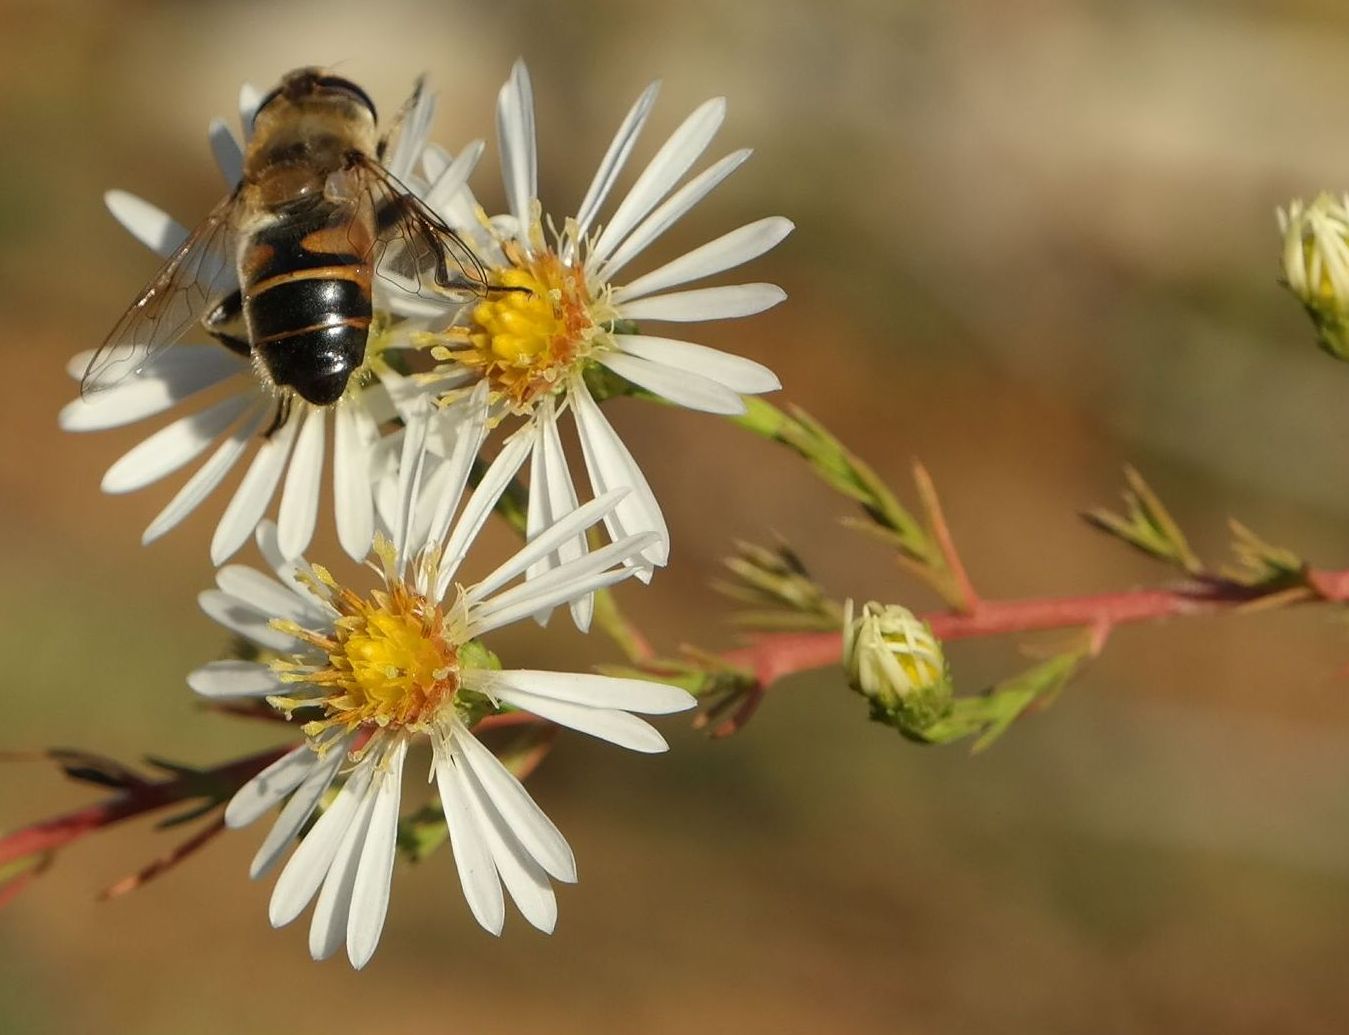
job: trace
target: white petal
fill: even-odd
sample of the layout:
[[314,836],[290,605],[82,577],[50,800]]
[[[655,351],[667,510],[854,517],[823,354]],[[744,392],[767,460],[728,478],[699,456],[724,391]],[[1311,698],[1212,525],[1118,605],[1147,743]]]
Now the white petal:
[[452,734],[453,742],[463,760],[491,799],[496,810],[509,827],[516,840],[546,872],[559,881],[574,883],[577,878],[575,859],[566,839],[528,793],[518,779],[486,748],[468,731],[459,727]]
[[[557,425],[552,396],[547,396],[537,409],[535,418],[539,429],[534,437],[530,460],[529,487],[526,518],[526,539],[531,540],[553,523],[552,501],[547,480],[548,472],[545,468],[545,450],[549,431],[556,431]],[[530,576],[546,571],[556,564],[556,556],[533,561]],[[547,615],[536,616],[541,623],[546,623]]]
[[431,402],[424,397],[407,413],[398,472],[397,507],[394,518],[393,540],[397,548],[397,572],[401,576],[409,558],[420,545],[410,542],[417,502],[417,493],[421,486],[427,434],[431,413]]
[[311,922],[308,943],[311,956],[315,961],[329,958],[345,941],[352,902],[352,896],[377,797],[374,793],[366,796],[344,834],[322,884]]
[[227,187],[232,190],[242,177],[243,169],[243,153],[234,135],[222,119],[217,118],[212,121],[209,128],[209,138],[215,160]]
[[[593,500],[571,512],[561,519],[546,527],[524,547],[473,587],[468,594],[469,601],[482,600],[523,572],[538,559],[557,549],[563,542],[574,539],[577,534],[597,523],[626,495],[626,490],[620,489]],[[580,557],[579,551],[569,562]]]
[[664,196],[706,148],[724,119],[726,107],[723,97],[706,101],[689,116],[658,151],[619,206],[597,241],[587,263],[596,266],[608,258],[632,229]]
[[502,175],[510,211],[518,222],[520,244],[529,252],[528,229],[532,214],[532,205],[537,193],[537,162],[532,89],[527,69],[522,60],[513,66],[511,75],[498,94],[497,124]]
[[317,518],[325,443],[325,410],[317,407],[306,407],[298,434],[294,453],[287,471],[278,516],[278,544],[284,556],[297,557],[305,550],[312,538]]
[[120,493],[136,490],[154,482],[189,462],[199,455],[243,413],[253,401],[253,396],[242,395],[227,398],[164,427],[129,451],[107,471],[102,482],[103,492]]
[[438,744],[435,749],[435,775],[449,834],[453,854],[461,885],[471,912],[482,927],[494,935],[500,935],[504,922],[504,901],[500,880],[482,831],[463,791],[454,764]]
[[[490,265],[503,266],[507,261],[493,238],[484,231],[477,218],[478,203],[471,189],[465,183],[447,199],[438,194],[436,211],[463,237],[470,242],[481,258]],[[447,152],[435,145],[428,145],[423,154],[423,165],[428,181],[434,183],[442,177],[453,163]],[[476,165],[481,153],[482,141],[475,141],[466,146],[467,159],[463,153],[458,157]]]
[[425,142],[429,127],[434,115],[437,97],[433,92],[422,88],[417,94],[413,107],[406,114],[392,153],[387,158],[386,166],[391,174],[399,181],[406,181]]
[[206,590],[199,594],[198,601],[203,611],[217,623],[261,646],[285,653],[292,653],[300,649],[301,644],[289,636],[273,628],[268,624],[272,616],[262,614],[238,599],[219,590]]
[[[527,539],[532,540],[547,527],[577,509],[577,495],[563,448],[551,397],[547,398],[538,415],[540,430],[531,465]],[[572,539],[562,542],[553,554],[535,563],[526,574],[528,578],[537,577],[556,565],[570,562],[587,553],[588,546],[585,533],[581,532]],[[593,617],[594,595],[587,595],[571,602],[570,609],[573,621],[579,631],[587,632]],[[537,621],[547,621],[547,612],[535,616]]]
[[261,446],[227,506],[215,531],[211,545],[211,559],[215,565],[221,564],[238,549],[254,533],[274,494],[296,436],[299,421],[292,417]]
[[227,827],[237,829],[253,822],[298,786],[313,776],[318,765],[317,757],[307,743],[287,753],[248,782],[232,797],[226,807],[224,818]]
[[318,819],[296,849],[277,880],[269,904],[269,919],[274,927],[284,926],[296,918],[308,904],[318,890],[334,858],[349,825],[355,817],[370,787],[377,753],[373,749],[353,772],[332,803]]
[[382,367],[376,371],[378,382],[367,385],[360,393],[358,398],[360,411],[371,420],[377,431],[379,425],[386,423],[400,416],[387,385],[390,380],[398,381],[404,379],[399,375]]
[[343,400],[337,405],[334,420],[333,488],[336,523],[339,541],[344,551],[356,561],[363,560],[369,552],[374,532],[374,508],[371,492],[370,469],[370,448],[379,433],[368,412],[359,400]]
[[[406,533],[410,553],[414,554],[428,543],[434,542],[429,533],[431,516],[427,500],[439,497],[453,473],[446,462],[428,448],[423,465],[422,484],[417,496],[417,504],[410,529]],[[378,503],[382,521],[387,510],[390,518],[397,509],[396,486],[390,490],[386,484],[381,484],[379,488],[385,498]],[[421,569],[414,569],[414,580],[424,581]],[[392,475],[383,472],[378,476],[385,481],[394,481]],[[393,527],[396,522],[386,519],[387,526]]]
[[462,498],[475,459],[487,434],[489,384],[482,380],[467,398],[445,409],[437,420],[435,432],[453,443],[443,469],[443,479],[434,492],[427,494],[425,504],[431,510],[425,539],[429,543],[442,543],[449,531],[451,522]]
[[142,544],[147,545],[177,526],[209,496],[234,467],[247,448],[254,435],[260,430],[267,410],[259,406],[239,423],[231,434],[181,488],[145,530],[142,536]]
[[467,144],[452,161],[450,161],[433,181],[426,194],[425,200],[428,206],[438,213],[448,212],[457,195],[461,192],[475,168],[485,149],[483,140],[474,140]]
[[376,296],[375,307],[377,311],[387,310],[391,315],[420,320],[449,322],[463,308],[462,304],[429,296],[424,297],[416,293],[420,288],[416,282],[386,266],[380,272],[375,282]]
[[621,352],[610,352],[599,356],[600,362],[625,379],[679,405],[705,412],[727,415],[738,415],[746,412],[745,404],[738,394],[713,381],[685,371]]
[[642,93],[626,115],[604,156],[577,212],[577,235],[568,241],[562,259],[564,263],[572,263],[576,240],[584,238],[627,160],[645,123],[661,86],[658,80],[651,83]]
[[298,592],[302,592],[311,603],[326,612],[330,609],[326,602],[322,601],[297,580],[297,573],[308,565],[304,558],[287,559],[281,552],[279,548],[276,524],[269,519],[258,523],[254,533],[254,537],[260,552],[280,583],[287,587],[293,587]]
[[[554,597],[553,589],[566,589],[590,576],[614,566],[619,568],[632,562],[654,538],[654,533],[644,533],[639,536],[626,537],[543,572],[524,582],[488,597],[481,584],[470,588],[467,593],[471,621],[488,618],[503,607],[510,607],[533,598]],[[597,514],[611,513],[616,501],[622,499],[623,489],[602,497],[606,507],[595,509]],[[501,581],[494,578],[487,585],[494,588]]]
[[[202,390],[209,388],[240,372],[243,365],[240,358],[220,347],[180,345],[158,356],[137,375],[115,386],[69,403],[60,411],[59,424],[65,431],[87,431],[122,426],[162,412]],[[88,361],[86,357],[74,376],[82,377]],[[241,392],[247,389],[248,383],[241,380],[238,388]]]
[[238,100],[241,126],[246,140],[252,136],[253,123],[256,112],[263,95],[258,89],[251,84],[246,82],[241,87]]
[[[635,575],[639,577],[644,569],[626,566],[581,577],[569,575],[564,579],[553,579],[553,575],[570,567],[569,565],[554,570],[505,593],[474,615],[469,624],[469,635],[477,637],[545,610],[570,602],[595,591],[615,584]],[[618,546],[630,553],[635,553],[643,544],[651,541],[650,535],[622,541]],[[520,596],[510,596],[518,590]]]
[[249,873],[251,879],[258,879],[272,868],[311,815],[332,782],[347,753],[348,738],[341,738],[330,744],[326,755],[314,767],[286,804],[251,862]]
[[187,238],[188,230],[155,206],[128,192],[119,190],[110,190],[104,194],[105,203],[114,218],[139,241],[161,257],[167,260]]
[[673,339],[640,335],[614,335],[615,344],[624,352],[716,382],[737,393],[751,395],[778,390],[781,386],[779,379],[769,368],[751,360],[708,347]]
[[622,304],[676,286],[706,277],[743,264],[770,250],[790,233],[795,224],[783,217],[768,217],[730,232],[687,253],[615,290],[613,297],[615,303]]
[[403,765],[407,748],[407,741],[400,738],[381,760],[371,793],[375,801],[352,893],[347,932],[348,955],[352,966],[359,970],[368,962],[377,946],[387,913],[397,839]]
[[221,590],[266,616],[291,620],[301,624],[311,625],[326,621],[326,615],[317,607],[313,597],[297,583],[285,584],[248,566],[235,564],[223,567],[216,572],[216,583]]
[[596,708],[565,702],[515,689],[504,689],[494,688],[499,700],[569,728],[639,752],[650,753],[664,752],[669,746],[656,729],[642,719],[621,710]]
[[697,705],[696,699],[679,687],[653,681],[600,675],[526,670],[500,670],[480,673],[474,677],[474,686],[495,697],[499,687],[527,691],[532,695],[594,708],[615,709],[646,714],[669,714],[687,710]]
[[643,552],[644,559],[653,565],[662,566],[668,561],[669,537],[665,521],[649,485],[627,449],[584,386],[579,384],[570,394],[585,463],[593,489],[597,495],[622,486],[630,487],[631,492],[606,519],[611,538],[616,540],[647,531],[655,532],[659,539]]
[[551,932],[556,922],[556,901],[545,871],[533,860],[516,839],[510,827],[497,811],[491,798],[457,752],[450,760],[459,789],[473,814],[502,881],[526,920],[540,930]]
[[503,492],[530,452],[532,427],[526,426],[509,439],[489,466],[464,508],[444,546],[440,562],[436,594],[438,598],[443,597],[474,539],[492,511]]
[[284,685],[272,672],[267,665],[250,661],[228,659],[213,661],[195,670],[187,676],[187,683],[191,689],[202,696],[214,698],[221,697],[227,698],[271,695],[281,691]]
[[608,283],[624,267],[685,214],[751,155],[751,149],[742,149],[726,156],[691,180],[672,195],[642,222],[595,274],[595,278]]
[[778,304],[786,298],[786,293],[775,285],[760,283],[720,286],[652,296],[628,303],[620,307],[621,318],[629,320],[662,320],[678,322],[701,321],[743,317],[761,312]]
[[306,742],[286,754],[251,779],[232,796],[225,809],[224,820],[227,828],[236,829],[249,825],[298,787],[314,770],[320,760]]

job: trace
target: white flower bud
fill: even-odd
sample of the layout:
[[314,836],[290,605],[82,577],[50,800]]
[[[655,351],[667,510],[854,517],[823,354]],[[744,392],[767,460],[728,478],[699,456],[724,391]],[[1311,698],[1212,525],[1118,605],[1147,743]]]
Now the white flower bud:
[[847,602],[844,619],[844,664],[851,687],[869,699],[874,718],[895,726],[905,733],[919,733],[950,712],[953,691],[941,645],[928,626],[903,606],[865,603],[860,616],[855,618],[852,601]]
[[1337,358],[1349,360],[1349,195],[1338,198],[1322,193],[1308,206],[1299,199],[1291,202],[1286,210],[1278,210],[1277,217],[1283,237],[1283,282],[1304,305],[1316,326],[1321,346]]

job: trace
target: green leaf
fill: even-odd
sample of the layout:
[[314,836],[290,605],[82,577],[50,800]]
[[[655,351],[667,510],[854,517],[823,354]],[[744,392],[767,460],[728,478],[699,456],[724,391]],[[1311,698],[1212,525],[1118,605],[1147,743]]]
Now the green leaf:
[[1204,566],[1189,545],[1178,525],[1155,493],[1134,468],[1125,467],[1127,487],[1122,495],[1128,512],[1122,516],[1101,507],[1082,515],[1089,523],[1151,557],[1180,567],[1192,575],[1203,574]]
[[921,732],[921,740],[936,744],[946,744],[972,736],[978,736],[971,750],[977,753],[989,747],[1019,718],[1032,706],[1048,706],[1077,673],[1090,654],[1086,647],[1054,656],[1013,677],[998,683],[983,695],[957,698],[949,715]]
[[1307,565],[1303,559],[1291,550],[1268,543],[1239,521],[1231,518],[1229,525],[1233,534],[1232,549],[1238,561],[1237,568],[1224,572],[1234,580],[1248,586],[1270,588],[1282,585],[1295,585],[1303,582]]
[[837,629],[842,622],[842,609],[807,572],[798,555],[785,542],[772,549],[747,542],[737,542],[737,555],[722,561],[737,581],[713,582],[713,588],[725,596],[746,606],[747,610],[735,614],[732,619],[738,626],[759,629]]

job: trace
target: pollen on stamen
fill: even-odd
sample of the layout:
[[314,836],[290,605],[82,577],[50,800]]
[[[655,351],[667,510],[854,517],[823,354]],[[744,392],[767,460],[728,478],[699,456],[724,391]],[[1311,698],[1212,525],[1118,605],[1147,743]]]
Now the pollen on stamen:
[[503,242],[502,249],[511,265],[494,273],[497,286],[519,289],[482,300],[470,311],[468,325],[421,336],[419,343],[429,348],[434,359],[476,368],[489,380],[495,398],[516,414],[528,414],[540,398],[560,390],[595,352],[608,346],[614,313],[609,290],[591,291],[581,261],[563,262],[558,249],[543,248],[539,232],[539,245],[529,255],[515,242]]
[[283,684],[303,684],[317,692],[314,696],[277,695],[271,702],[288,715],[301,708],[321,708],[322,717],[305,724],[303,732],[313,737],[334,726],[350,731],[361,727],[428,729],[435,727],[455,705],[459,686],[459,648],[442,606],[427,599],[401,580],[390,579],[364,597],[344,587],[335,587],[330,601],[339,613],[328,635],[317,633],[288,620],[274,620],[272,626],[312,648],[308,653],[278,659],[271,666]]

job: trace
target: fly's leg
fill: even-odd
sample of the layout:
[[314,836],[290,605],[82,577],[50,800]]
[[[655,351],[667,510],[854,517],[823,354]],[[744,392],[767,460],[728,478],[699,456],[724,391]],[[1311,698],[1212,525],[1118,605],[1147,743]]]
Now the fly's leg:
[[272,421],[262,434],[263,439],[269,439],[282,427],[286,424],[290,416],[292,405],[292,392],[286,391],[277,400],[276,410]]

